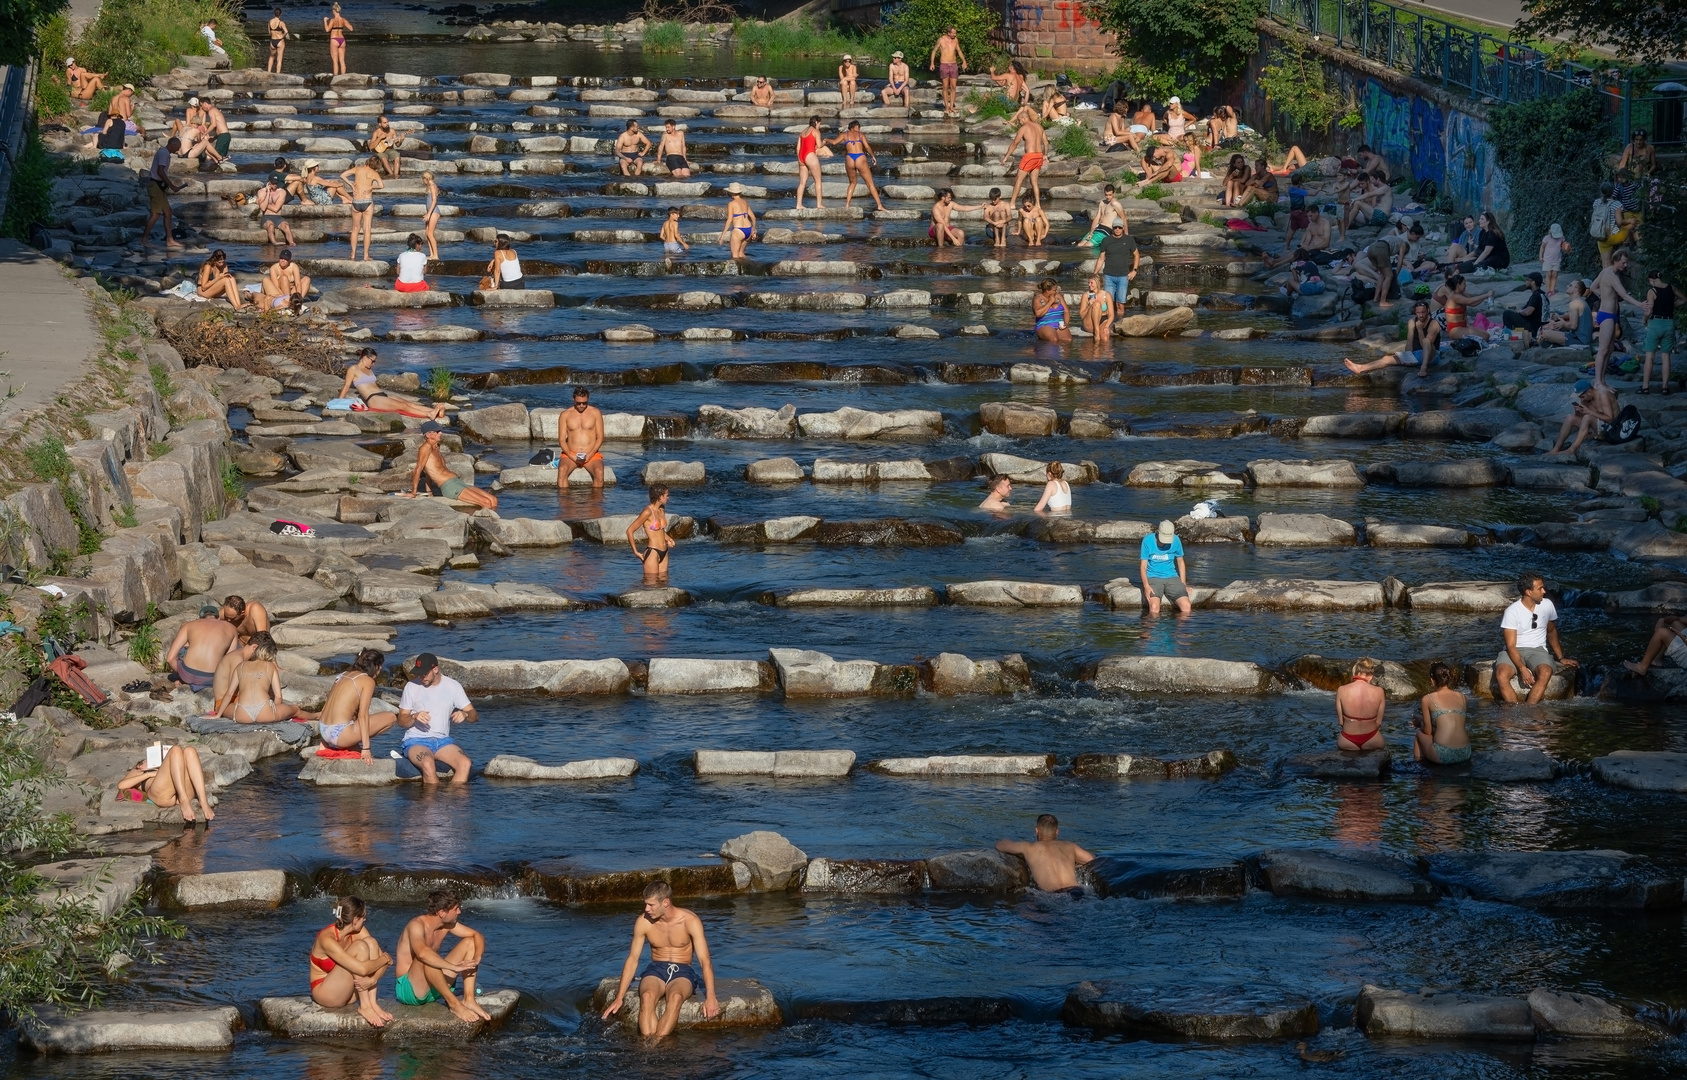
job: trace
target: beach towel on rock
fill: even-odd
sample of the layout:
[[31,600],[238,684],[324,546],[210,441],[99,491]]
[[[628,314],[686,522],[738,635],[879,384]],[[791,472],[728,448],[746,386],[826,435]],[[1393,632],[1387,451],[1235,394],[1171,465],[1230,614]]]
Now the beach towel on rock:
[[268,731],[274,733],[284,744],[299,745],[315,734],[313,725],[281,721],[263,724],[243,724],[224,719],[210,719],[202,717],[189,717],[185,727],[197,734],[232,734],[254,731]]

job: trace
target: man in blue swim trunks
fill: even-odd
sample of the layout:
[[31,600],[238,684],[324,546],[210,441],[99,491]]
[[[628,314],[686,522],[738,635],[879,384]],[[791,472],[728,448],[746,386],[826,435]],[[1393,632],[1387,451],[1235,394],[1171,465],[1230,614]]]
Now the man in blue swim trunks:
[[422,653],[416,659],[403,693],[397,723],[404,730],[403,747],[405,755],[421,772],[424,784],[437,784],[436,762],[452,769],[452,783],[467,783],[472,762],[451,738],[451,723],[472,723],[478,721],[478,714],[460,683],[441,674],[437,657],[431,653]]
[[[660,1039],[674,1033],[683,1003],[694,994],[699,977],[692,963],[693,955],[701,967],[705,994],[703,1014],[708,1020],[720,1015],[711,960],[700,919],[693,912],[673,905],[671,888],[666,881],[654,881],[644,889],[644,910],[635,925],[630,949],[616,992],[601,1016],[606,1020],[622,1008],[645,944],[651,945],[651,961],[639,974],[639,1033]],[[660,1002],[665,1002],[665,1010],[659,1018],[656,1011]]]
[[1629,268],[1630,256],[1628,248],[1618,248],[1613,252],[1610,262],[1594,280],[1592,290],[1597,299],[1595,318],[1597,341],[1594,363],[1594,386],[1605,387],[1605,369],[1620,329],[1619,314],[1621,301],[1642,309],[1646,306],[1630,294],[1624,286],[1621,276]]
[[[428,894],[426,912],[410,921],[400,936],[394,968],[396,976],[395,997],[401,1005],[418,1006],[443,1001],[457,1019],[471,1023],[492,1018],[477,1002],[475,985],[478,967],[485,955],[486,945],[483,935],[460,922],[461,902],[451,890],[436,890]],[[446,936],[456,936],[458,942],[449,952],[441,953]],[[453,991],[458,977],[462,979],[461,996]]]
[[182,624],[165,653],[168,664],[178,680],[194,692],[211,689],[218,666],[225,655],[238,646],[238,630],[221,616],[221,607],[215,603],[201,606],[198,619]]

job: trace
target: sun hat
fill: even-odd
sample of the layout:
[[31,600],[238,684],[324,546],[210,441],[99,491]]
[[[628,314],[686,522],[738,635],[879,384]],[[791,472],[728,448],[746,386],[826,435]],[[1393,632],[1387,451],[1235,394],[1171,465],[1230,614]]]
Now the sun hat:
[[1168,98],[1167,104],[1181,104],[1181,98],[1175,95]]
[[1170,544],[1175,538],[1175,529],[1173,523],[1169,520],[1161,520],[1156,531],[1156,536],[1159,542],[1163,544]]
[[130,83],[124,83],[122,86],[122,90],[132,92],[136,91],[134,85]]
[[189,98],[188,103],[189,106],[196,106],[200,104],[200,99],[196,96]]
[[895,51],[892,55],[892,59],[899,59],[904,58],[904,53],[901,51]]
[[304,162],[302,167],[307,170],[321,167],[321,162],[316,159],[309,159]]
[[727,193],[735,195],[742,194],[743,190],[742,183],[734,182],[727,186]]
[[1563,239],[1563,232],[1561,224],[1557,223],[1553,223],[1549,229],[1549,235],[1554,239]]

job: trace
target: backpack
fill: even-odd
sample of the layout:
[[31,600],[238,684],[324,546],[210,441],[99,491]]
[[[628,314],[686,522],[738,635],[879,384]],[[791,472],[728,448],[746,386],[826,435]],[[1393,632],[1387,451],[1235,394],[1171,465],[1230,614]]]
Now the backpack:
[[1637,437],[1642,423],[1642,417],[1637,407],[1631,404],[1622,408],[1614,421],[1610,423],[1603,434],[1603,441],[1612,444],[1618,444],[1630,441]]
[[1596,240],[1606,240],[1616,229],[1616,218],[1615,209],[1618,204],[1615,200],[1600,199],[1595,202],[1590,223],[1590,236]]

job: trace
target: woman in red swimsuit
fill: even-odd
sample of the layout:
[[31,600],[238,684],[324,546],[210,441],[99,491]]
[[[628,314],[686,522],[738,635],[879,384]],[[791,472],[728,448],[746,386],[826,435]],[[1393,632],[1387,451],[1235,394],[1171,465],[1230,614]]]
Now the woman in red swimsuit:
[[821,119],[817,116],[811,118],[809,125],[799,137],[797,152],[799,170],[796,194],[796,209],[803,209],[802,201],[806,179],[811,177],[814,185],[814,204],[816,209],[822,209],[822,182],[819,152],[821,133]]
[[1354,663],[1351,672],[1352,681],[1337,689],[1335,701],[1339,724],[1338,749],[1348,751],[1378,750],[1383,748],[1382,723],[1386,700],[1385,692],[1374,681],[1379,665],[1373,658],[1361,658]]
[[349,896],[338,899],[333,910],[335,921],[317,934],[308,957],[311,998],[323,1008],[340,1008],[356,1000],[359,1014],[373,1027],[380,1028],[393,1019],[394,1015],[378,1007],[376,985],[393,960],[366,930],[366,905],[359,897]]

